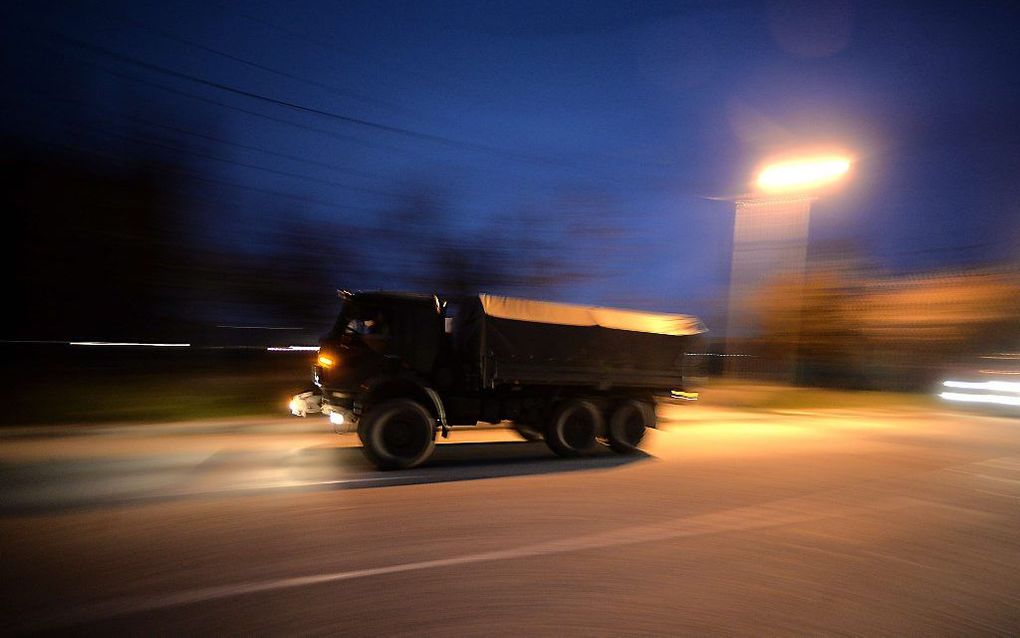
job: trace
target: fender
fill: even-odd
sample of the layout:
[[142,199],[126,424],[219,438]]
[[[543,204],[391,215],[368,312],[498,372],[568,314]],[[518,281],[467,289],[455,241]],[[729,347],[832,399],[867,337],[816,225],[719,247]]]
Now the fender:
[[382,375],[369,379],[362,384],[360,393],[366,402],[375,395],[381,395],[387,398],[396,397],[413,398],[423,403],[431,412],[442,429],[444,438],[447,437],[449,428],[444,405],[438,393],[432,388],[422,383],[420,379],[410,374],[399,374],[397,375]]

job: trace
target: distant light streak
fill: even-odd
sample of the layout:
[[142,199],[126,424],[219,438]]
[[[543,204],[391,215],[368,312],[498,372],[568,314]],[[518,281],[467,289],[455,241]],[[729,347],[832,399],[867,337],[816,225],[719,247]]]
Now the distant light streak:
[[305,351],[318,351],[320,347],[316,346],[299,346],[292,345],[284,347],[268,347],[266,351],[282,352]]
[[951,401],[977,403],[982,403],[1012,406],[1020,406],[1020,396],[1012,396],[989,394],[975,394],[948,392],[943,392],[939,394],[940,398]]
[[133,342],[113,342],[91,341],[84,341],[80,342],[68,342],[69,345],[78,346],[106,346],[129,347],[190,347],[191,343],[155,343]]
[[824,157],[790,161],[770,165],[761,170],[757,179],[757,186],[763,190],[771,192],[812,189],[836,181],[848,172],[851,164],[850,159],[839,157]]

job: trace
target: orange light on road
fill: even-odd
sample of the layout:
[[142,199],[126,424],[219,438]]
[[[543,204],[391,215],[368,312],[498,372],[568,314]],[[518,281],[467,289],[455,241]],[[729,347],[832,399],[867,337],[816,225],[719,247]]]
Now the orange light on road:
[[756,181],[758,187],[763,191],[774,192],[803,191],[817,188],[838,181],[850,170],[851,162],[848,158],[831,156],[795,160],[768,165],[761,170]]

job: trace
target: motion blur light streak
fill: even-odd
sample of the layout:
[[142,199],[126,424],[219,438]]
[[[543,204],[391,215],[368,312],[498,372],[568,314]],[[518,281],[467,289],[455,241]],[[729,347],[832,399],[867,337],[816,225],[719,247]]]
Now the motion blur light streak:
[[977,393],[965,392],[943,392],[939,394],[940,398],[952,401],[975,403],[982,403],[1012,406],[1020,406],[1020,382],[1003,381],[991,380],[993,381],[974,382],[947,380],[942,385],[951,388],[979,391]]
[[764,191],[772,192],[813,189],[836,181],[848,172],[851,164],[850,159],[839,157],[803,159],[787,162],[778,163],[767,166],[760,172],[756,182],[758,187]]
[[316,346],[299,346],[291,345],[284,347],[267,347],[267,351],[280,352],[309,351],[318,351],[320,347]]
[[335,362],[332,358],[325,355],[320,355],[317,360],[319,365],[324,366],[322,367],[328,368],[333,366]]
[[944,386],[953,388],[966,389],[989,390],[1020,393],[1020,382],[993,381],[979,382],[967,382],[948,380],[943,383]]
[[977,403],[983,403],[1012,406],[1020,406],[1020,396],[1011,396],[988,394],[986,395],[950,392],[943,392],[939,394],[940,398],[951,401]]

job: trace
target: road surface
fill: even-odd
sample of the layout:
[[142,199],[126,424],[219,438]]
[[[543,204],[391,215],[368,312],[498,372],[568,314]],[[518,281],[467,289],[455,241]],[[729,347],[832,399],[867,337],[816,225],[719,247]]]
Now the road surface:
[[504,430],[456,431],[427,466],[402,473],[376,473],[362,459],[351,438],[332,435],[323,420],[220,421],[170,425],[4,430],[0,433],[0,588],[4,630],[187,635],[252,634],[426,635],[610,635],[745,634],[1015,635],[1020,629],[1020,419],[912,410],[757,412],[710,409],[695,405],[661,409],[662,430],[649,433],[644,453],[630,458],[606,454],[574,462],[553,458],[540,443],[523,443]]

